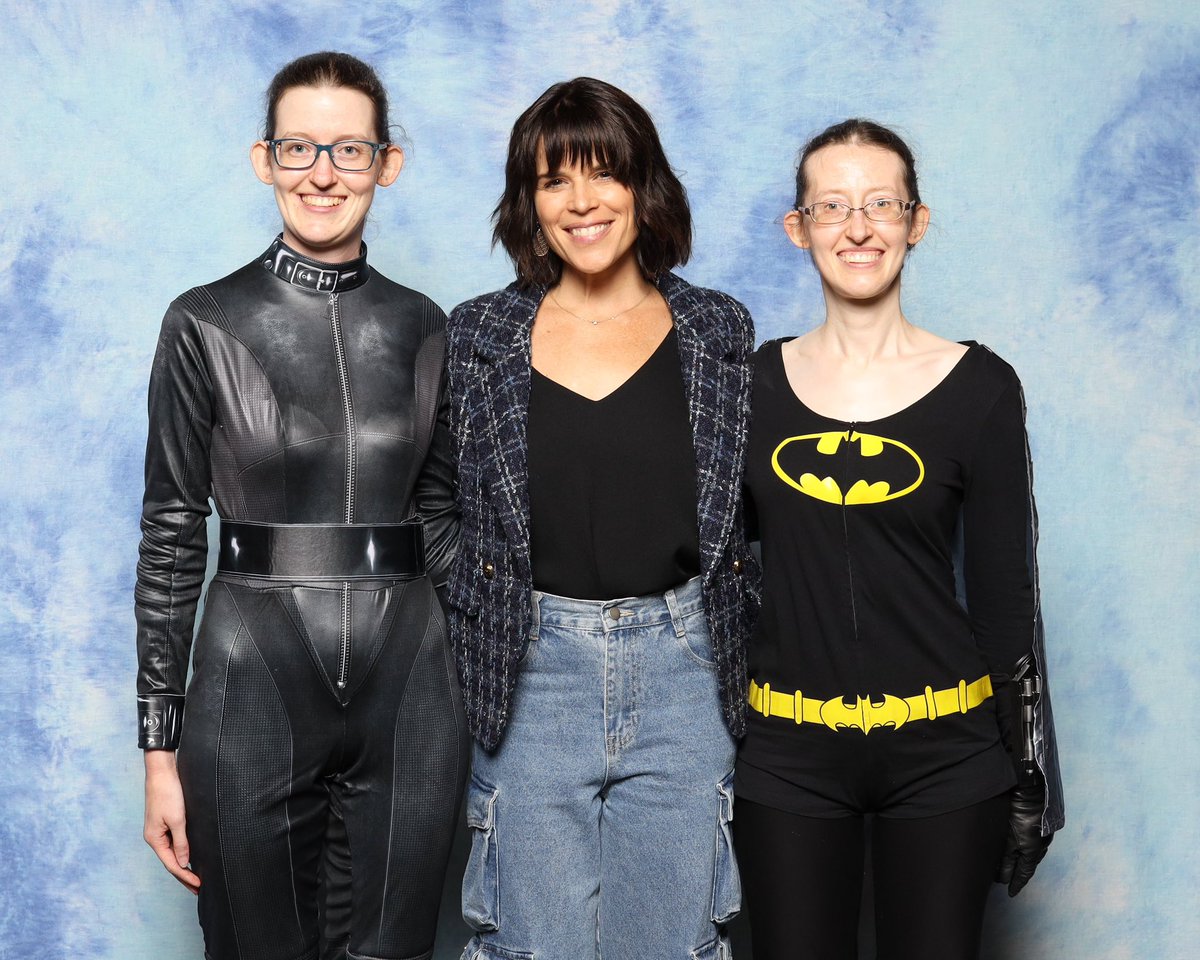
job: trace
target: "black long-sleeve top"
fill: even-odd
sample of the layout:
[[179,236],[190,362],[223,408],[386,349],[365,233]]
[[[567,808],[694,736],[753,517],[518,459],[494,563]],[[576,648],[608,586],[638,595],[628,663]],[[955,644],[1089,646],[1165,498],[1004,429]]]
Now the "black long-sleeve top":
[[268,523],[383,524],[419,518],[424,524],[427,571],[436,586],[445,582],[457,540],[447,406],[442,392],[445,314],[424,295],[392,282],[368,266],[365,254],[350,263],[326,264],[301,257],[277,239],[263,255],[222,280],[185,292],[165,314],[151,375],[142,534],[135,592],[142,746],[173,748],[177,739],[196,611],[207,560],[206,520],[211,496],[222,519]]
[[[1033,513],[1021,386],[1011,367],[975,343],[940,384],[919,400],[893,415],[872,422],[846,423],[818,415],[798,400],[786,377],[779,340],[762,346],[756,356],[753,412],[746,481],[757,511],[763,554],[765,600],[749,655],[750,675],[758,686],[819,699],[894,696],[903,698],[971,683],[988,674],[1011,674],[1017,659],[1033,651],[1039,632],[1033,552]],[[993,796],[1013,784],[1013,766],[1000,741],[993,699],[968,711],[864,732],[765,716],[753,711],[739,761],[739,793],[749,799],[811,816],[837,816],[847,803],[886,809],[893,816],[932,816]]]

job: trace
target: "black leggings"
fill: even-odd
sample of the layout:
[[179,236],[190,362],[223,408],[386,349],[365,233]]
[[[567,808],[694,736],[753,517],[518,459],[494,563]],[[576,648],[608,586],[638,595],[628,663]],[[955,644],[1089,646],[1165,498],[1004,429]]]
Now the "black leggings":
[[416,960],[431,955],[442,886],[468,766],[469,743],[451,657],[433,590],[427,580],[341,585],[254,583],[219,575],[210,588],[194,661],[178,758],[193,866],[200,878],[199,912],[208,960],[309,960],[352,957]]
[[[935,817],[912,819],[873,818],[871,836],[877,951],[877,960],[927,960],[931,957],[966,960],[978,957],[984,905],[1005,845],[1009,803],[1007,793],[972,806]],[[755,960],[857,960],[859,911],[864,873],[865,818],[820,819],[796,815],[740,799],[735,813],[735,840],[749,915]]]

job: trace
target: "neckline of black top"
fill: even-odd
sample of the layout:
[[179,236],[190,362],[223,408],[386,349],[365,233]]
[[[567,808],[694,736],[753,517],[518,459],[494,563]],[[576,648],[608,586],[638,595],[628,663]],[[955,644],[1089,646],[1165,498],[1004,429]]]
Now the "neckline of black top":
[[650,355],[623,381],[612,390],[602,397],[595,399],[587,397],[562,384],[531,366],[533,375],[579,402],[591,406],[604,403],[621,392],[638,378],[664,351],[673,340],[676,333],[675,327],[672,326]]
[[847,426],[876,424],[888,421],[911,412],[928,401],[959,377],[961,372],[967,365],[966,361],[983,349],[976,341],[958,341],[968,348],[947,373],[925,393],[910,403],[899,409],[886,415],[866,420],[845,420],[815,411],[798,396],[792,386],[788,377],[782,354],[783,344],[797,338],[791,337],[776,340],[773,359],[776,366],[782,390],[789,396],[794,403],[813,416],[826,421]]
[[365,242],[361,245],[359,257],[340,263],[328,263],[300,254],[285,243],[280,233],[261,258],[263,267],[282,281],[323,294],[338,293],[357,288],[366,282],[370,274],[370,269],[367,264],[367,248]]

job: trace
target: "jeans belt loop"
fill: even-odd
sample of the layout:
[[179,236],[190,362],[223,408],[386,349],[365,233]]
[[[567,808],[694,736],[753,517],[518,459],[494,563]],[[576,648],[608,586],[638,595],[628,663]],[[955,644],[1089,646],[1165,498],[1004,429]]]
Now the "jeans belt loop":
[[684,637],[686,633],[682,614],[680,608],[675,589],[671,588],[663,595],[672,619],[672,623],[677,637],[680,638]]
[[534,589],[531,593],[531,621],[529,639],[532,642],[538,639],[540,632],[540,601],[545,595]]

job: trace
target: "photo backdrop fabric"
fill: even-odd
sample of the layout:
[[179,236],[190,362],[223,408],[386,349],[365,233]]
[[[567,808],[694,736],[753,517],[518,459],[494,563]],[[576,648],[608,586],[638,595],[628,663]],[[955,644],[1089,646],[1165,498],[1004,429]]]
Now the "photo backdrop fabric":
[[[408,163],[396,186],[379,192],[366,235],[375,267],[449,307],[512,278],[504,254],[490,250],[489,215],[500,192],[507,134],[517,114],[553,81],[589,74],[618,84],[649,109],[693,202],[696,256],[681,272],[693,282],[726,290],[749,305],[761,339],[800,332],[821,319],[817,274],[782,233],[799,145],[830,122],[860,114],[894,126],[914,146],[934,224],[904,273],[906,316],[948,338],[981,340],[1017,367],[1026,388],[1040,512],[1042,592],[1069,819],[1031,885],[1015,902],[995,891],[985,957],[1181,960],[1198,956],[1199,753],[1188,701],[1200,683],[1198,526],[1200,228],[1200,7],[1157,0],[762,2],[467,0],[460,2],[53,1],[41,6],[4,0],[0,84],[6,186],[0,191],[0,450],[0,956],[128,960],[201,955],[192,898],[164,872],[141,839],[141,757],[136,749],[132,593],[138,531],[147,375],[163,310],[181,290],[225,275],[264,249],[279,227],[271,193],[253,177],[246,155],[261,126],[261,95],[274,71],[291,57],[322,48],[349,50],[379,68],[407,137]],[[464,937],[452,902],[437,958],[457,958]]]

